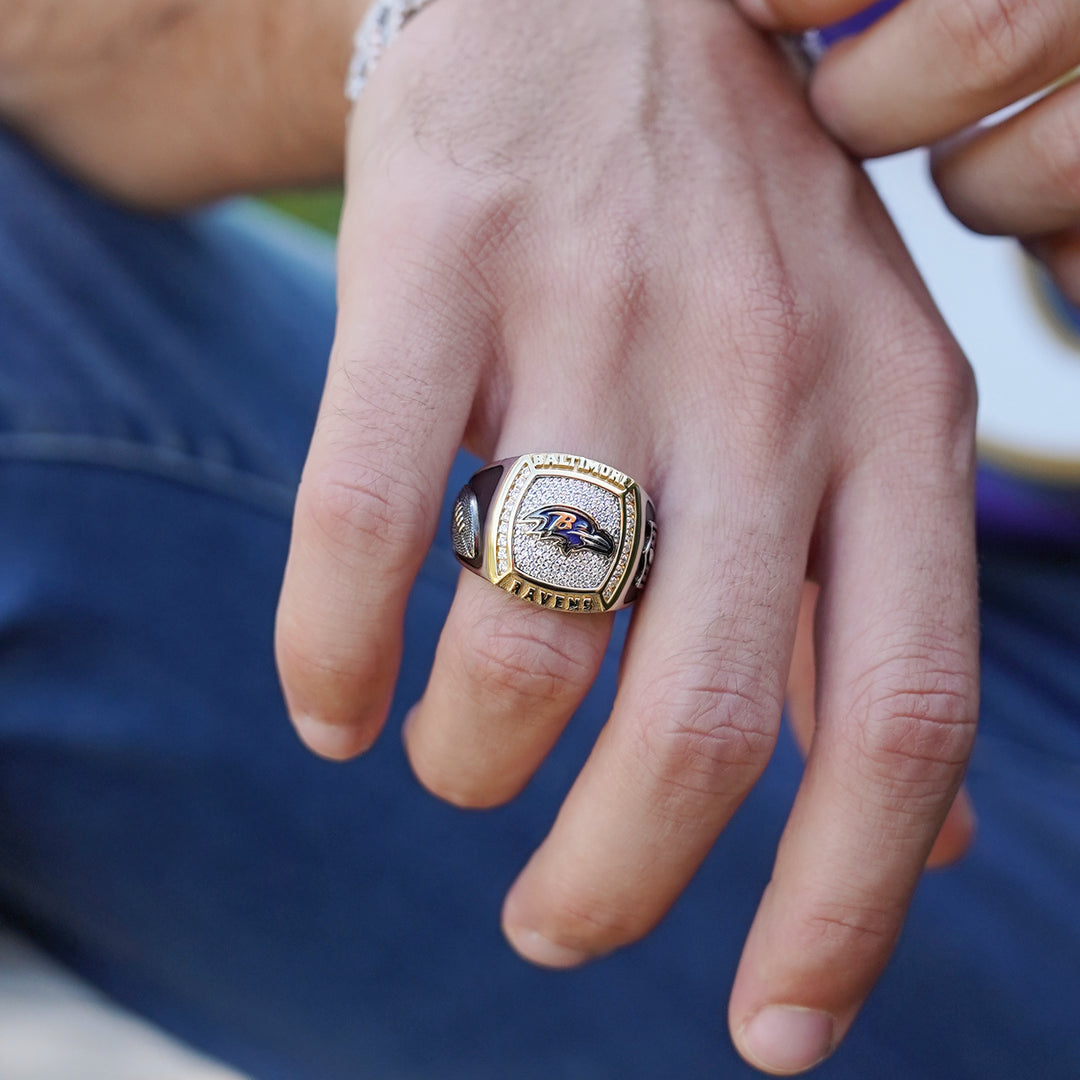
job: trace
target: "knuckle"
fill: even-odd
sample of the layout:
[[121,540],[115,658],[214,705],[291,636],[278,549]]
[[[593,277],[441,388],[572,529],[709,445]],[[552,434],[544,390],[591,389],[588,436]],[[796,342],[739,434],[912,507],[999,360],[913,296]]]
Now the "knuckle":
[[978,687],[975,676],[957,664],[946,668],[928,658],[924,662],[895,665],[898,670],[888,672],[863,694],[857,710],[861,723],[857,749],[861,764],[860,771],[872,781],[885,783],[890,789],[925,790],[929,795],[950,786],[967,761],[973,743],[977,716]]
[[384,574],[398,574],[412,565],[417,550],[425,546],[429,531],[427,494],[415,483],[354,460],[329,467],[303,479],[298,495],[297,517],[310,523],[329,553],[350,568],[365,560],[377,560],[374,566]]
[[907,379],[894,398],[893,405],[902,422],[908,424],[917,441],[926,445],[926,440],[943,439],[948,442],[958,440],[964,449],[974,435],[978,401],[977,389],[973,370],[951,341],[944,347],[930,347],[922,351],[921,357],[913,359]]
[[819,341],[823,340],[825,312],[814,303],[811,294],[789,273],[779,252],[759,252],[741,258],[739,280],[725,283],[717,318],[722,334],[730,339],[730,354],[739,374],[738,393],[728,397],[729,405],[737,411],[741,434],[749,436],[748,448],[756,455],[766,448],[772,457],[786,446],[786,434],[799,431],[799,420],[819,390],[821,370]]
[[970,94],[982,95],[1018,81],[1041,69],[1054,50],[1055,29],[1045,12],[1049,9],[1037,0],[952,0],[934,7],[934,13],[944,34],[956,50],[959,60],[955,68],[963,90]]
[[923,473],[945,467],[965,476],[970,471],[978,406],[978,392],[973,370],[946,329],[927,321],[924,311],[912,311],[907,319],[900,311],[880,330],[887,335],[881,350],[884,361],[875,368],[875,379],[863,389],[867,397],[849,412],[856,447],[897,457],[907,458],[911,466]]
[[929,319],[923,306],[912,300],[895,305],[887,317],[876,320],[882,357],[881,367],[894,373],[895,384],[887,388],[890,397],[896,392],[920,393],[920,405],[939,400],[951,401],[969,395],[974,385],[970,367],[947,330],[939,321]]
[[465,635],[460,648],[461,676],[480,699],[491,698],[536,710],[543,716],[588,686],[594,674],[602,642],[590,640],[584,636],[575,639],[561,624],[552,630],[547,612],[535,613],[546,617],[544,621],[532,618],[533,611],[499,613],[476,622]]
[[642,698],[636,752],[661,789],[674,795],[707,796],[726,790],[748,787],[756,780],[770,756],[778,730],[781,705],[778,697],[763,686],[759,673],[739,671],[730,664],[718,671],[714,657],[692,663],[672,665],[667,675],[653,685]]
[[867,969],[875,970],[891,952],[896,942],[903,919],[903,906],[876,906],[863,902],[839,902],[834,898],[821,898],[811,904],[799,920],[803,947],[800,953],[813,961],[828,963],[842,957],[844,970],[854,975],[865,975]]

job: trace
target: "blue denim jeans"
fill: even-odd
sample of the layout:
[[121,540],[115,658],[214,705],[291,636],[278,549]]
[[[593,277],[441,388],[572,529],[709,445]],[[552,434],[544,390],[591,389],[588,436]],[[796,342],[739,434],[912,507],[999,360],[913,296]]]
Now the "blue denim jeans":
[[[508,807],[482,814],[455,811],[424,794],[410,777],[396,733],[405,710],[420,694],[458,571],[441,536],[412,592],[400,685],[386,735],[366,758],[340,767],[310,757],[293,737],[279,696],[271,650],[273,612],[287,544],[292,498],[315,410],[333,325],[332,257],[316,240],[243,204],[170,219],[139,216],[106,204],[52,171],[11,136],[0,133],[0,913],[120,1001],[263,1080],[685,1080],[756,1075],[737,1059],[725,1033],[726,993],[800,773],[798,754],[785,734],[764,777],[675,909],[648,940],[576,972],[533,969],[512,955],[497,930],[501,896],[550,823],[612,700],[617,657],[613,649],[596,688],[526,793]],[[968,779],[982,822],[973,854],[958,868],[925,876],[898,952],[847,1043],[818,1075],[863,1080],[1074,1078],[1080,1074],[1080,571],[1076,538],[983,528],[984,721]],[[1067,496],[1025,488],[1023,498],[1056,500],[1066,517],[1077,509]],[[999,504],[1011,481],[990,477]]]

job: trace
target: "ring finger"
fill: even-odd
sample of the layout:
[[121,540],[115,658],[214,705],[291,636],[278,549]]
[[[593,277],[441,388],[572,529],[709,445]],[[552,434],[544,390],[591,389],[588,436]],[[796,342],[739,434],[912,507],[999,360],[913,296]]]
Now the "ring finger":
[[[596,679],[612,628],[611,614],[573,614],[542,609],[504,593],[480,577],[464,573],[448,617],[423,698],[411,714],[404,733],[408,755],[418,777],[432,792],[458,805],[485,806],[503,803],[518,793],[546,755]],[[590,429],[569,419],[552,427],[549,411],[537,419],[530,394],[518,394],[506,417],[497,456],[533,451],[574,451],[644,476],[648,466],[639,449],[633,453],[620,437],[595,433],[587,443],[572,432]]]

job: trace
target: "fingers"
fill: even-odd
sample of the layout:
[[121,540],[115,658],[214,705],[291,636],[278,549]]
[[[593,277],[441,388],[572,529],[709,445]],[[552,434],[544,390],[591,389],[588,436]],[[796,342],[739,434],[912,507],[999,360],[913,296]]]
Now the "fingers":
[[804,779],[778,851],[774,872],[745,946],[730,1006],[730,1027],[739,1050],[751,1062],[781,1075],[801,1071],[830,1053],[842,1038],[893,949],[915,884],[959,785],[973,736],[977,705],[977,666],[974,541],[970,494],[971,474],[957,453],[936,458],[955,461],[951,477],[912,448],[901,457],[854,472],[832,506],[824,540],[818,622],[818,721]]
[[1072,305],[1080,307],[1080,227],[1024,241],[1028,251],[1043,263],[1066,298]]
[[1001,123],[936,148],[934,156],[934,179],[949,209],[961,221],[977,232],[1028,237],[1055,232],[1080,224],[1080,82],[1063,87]]
[[484,807],[504,803],[520,791],[550,749],[596,678],[611,630],[611,615],[564,616],[523,603],[479,578],[465,572],[444,628],[425,694],[410,716],[404,732],[408,757],[418,778],[431,792],[459,806]]
[[[464,572],[439,644],[425,693],[409,718],[404,735],[409,759],[418,778],[435,794],[458,805],[477,807],[501,804],[518,793],[542,761],[596,678],[612,630],[612,615],[567,615],[537,608],[502,592],[483,579]],[[592,399],[588,390],[567,393],[564,406],[537,413],[534,407],[548,366],[540,362],[525,369],[508,411],[496,457],[567,447],[641,477],[649,476],[649,466],[640,449],[591,425],[584,403]],[[538,339],[528,352],[540,358],[543,347]],[[592,432],[586,445],[577,432]]]
[[[816,607],[819,589],[815,583],[807,582],[804,587],[786,693],[786,716],[804,757],[810,754],[816,724],[815,711],[816,672],[813,640]],[[961,787],[949,811],[927,859],[926,868],[931,869],[945,867],[959,860],[966,854],[974,840],[976,825],[975,811],[966,787]]]
[[873,157],[935,142],[1048,85],[1080,63],[1080,8],[1071,0],[908,0],[858,37],[840,43],[829,50],[814,74],[811,93],[815,109],[826,127],[859,156]]
[[829,25],[847,18],[870,6],[875,0],[738,0],[738,5],[748,17],[764,29],[776,31],[781,30],[801,30]]
[[[670,479],[663,496],[665,520],[679,524],[664,535],[646,596],[640,601],[623,660],[623,675],[611,717],[547,838],[514,884],[504,906],[504,929],[513,946],[530,961],[553,966],[568,966],[638,938],[658,921],[694,873],[712,843],[763,769],[774,745],[813,512],[809,505],[816,493],[767,507],[731,472],[701,461],[695,479]],[[702,492],[710,487],[719,494],[718,509],[708,509]]]
[[400,253],[411,233],[401,221],[352,220],[347,209],[343,240],[339,326],[320,413],[297,500],[292,540],[278,613],[275,650],[288,707],[302,738],[315,753],[342,759],[365,749],[375,738],[389,706],[400,657],[403,614],[410,586],[434,534],[448,471],[466,424],[485,347],[485,320],[468,294],[424,245],[412,245],[407,256]]

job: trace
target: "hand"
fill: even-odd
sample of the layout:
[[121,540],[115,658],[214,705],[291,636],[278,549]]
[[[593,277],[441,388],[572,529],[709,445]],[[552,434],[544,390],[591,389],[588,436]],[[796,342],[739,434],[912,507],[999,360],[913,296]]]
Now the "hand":
[[0,116],[63,166],[112,197],[149,209],[171,209],[242,191],[340,180],[343,167],[342,134],[346,113],[342,92],[353,30],[368,0],[185,0],[0,0]]
[[[671,905],[765,765],[777,737],[803,582],[808,573],[822,585],[817,620],[817,726],[804,780],[734,984],[729,1021],[741,1052],[777,1071],[798,1072],[838,1044],[892,951],[921,868],[957,791],[973,736],[978,682],[972,492],[974,395],[971,377],[862,173],[816,128],[780,56],[729,7],[709,0],[438,0],[411,22],[369,82],[352,121],[340,255],[340,319],[320,416],[300,492],[278,621],[277,649],[284,690],[300,734],[317,753],[343,759],[370,746],[386,716],[398,667],[406,596],[432,538],[451,461],[462,440],[485,460],[546,448],[598,457],[637,477],[656,499],[660,532],[651,581],[635,612],[613,713],[552,828],[505,900],[504,930],[523,956],[549,966],[573,965],[643,936]],[[608,616],[564,616],[531,607],[464,573],[422,698],[407,724],[406,746],[416,774],[433,792],[462,806],[488,806],[511,798],[527,781],[594,680],[611,627]]]
[[[1068,77],[1080,62],[1080,5],[1073,0],[906,0],[859,36],[834,45],[812,75],[811,92],[814,108],[823,125],[860,157],[874,157],[936,142],[933,174],[947,206],[959,220],[978,232],[1018,236],[1045,262],[1069,297],[1080,304],[1080,85]],[[826,25],[869,6],[869,0],[739,0],[743,10],[769,29],[797,29]],[[1000,123],[972,128],[992,114],[1060,81],[1060,86]]]

